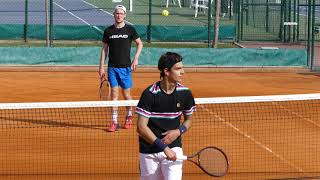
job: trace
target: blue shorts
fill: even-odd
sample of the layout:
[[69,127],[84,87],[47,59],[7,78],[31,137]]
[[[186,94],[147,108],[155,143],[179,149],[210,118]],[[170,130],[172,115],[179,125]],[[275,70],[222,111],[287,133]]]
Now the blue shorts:
[[108,67],[108,78],[111,87],[115,87],[119,86],[123,89],[127,89],[131,88],[133,84],[132,81],[132,72],[131,67],[124,68],[120,68]]

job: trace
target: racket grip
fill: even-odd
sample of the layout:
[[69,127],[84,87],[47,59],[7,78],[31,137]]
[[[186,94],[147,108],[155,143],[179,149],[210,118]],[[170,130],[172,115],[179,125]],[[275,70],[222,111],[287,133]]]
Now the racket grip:
[[187,156],[183,155],[177,155],[177,160],[187,160],[189,158]]

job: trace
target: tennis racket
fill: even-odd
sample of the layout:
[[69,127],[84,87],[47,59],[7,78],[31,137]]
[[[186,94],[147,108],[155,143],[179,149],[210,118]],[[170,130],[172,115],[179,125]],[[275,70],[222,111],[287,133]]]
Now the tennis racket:
[[202,149],[198,151],[198,152],[191,156],[178,155],[177,158],[179,160],[187,160],[193,163],[198,166],[201,170],[210,176],[219,177],[226,175],[229,169],[229,162],[226,154],[220,149],[216,147],[210,146]]
[[100,95],[100,100],[101,100],[105,101],[110,100],[111,91],[110,84],[106,77],[104,76],[106,75],[102,75],[100,78],[100,85],[99,89]]

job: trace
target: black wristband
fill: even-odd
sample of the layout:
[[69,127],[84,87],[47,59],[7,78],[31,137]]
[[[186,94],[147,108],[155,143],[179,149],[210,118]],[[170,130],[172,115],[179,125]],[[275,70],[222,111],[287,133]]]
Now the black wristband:
[[180,133],[180,135],[181,135],[187,131],[187,130],[186,126],[182,124],[183,125],[180,125],[178,129],[179,129]]
[[162,152],[168,145],[164,144],[158,137],[154,142],[154,143],[157,147],[161,149]]

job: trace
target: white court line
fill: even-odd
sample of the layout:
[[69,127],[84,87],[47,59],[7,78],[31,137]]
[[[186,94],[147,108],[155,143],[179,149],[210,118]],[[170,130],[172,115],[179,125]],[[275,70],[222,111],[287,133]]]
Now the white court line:
[[[98,7],[84,0],[81,1],[101,11],[109,15],[113,16],[113,14],[107,11],[105,11],[105,10]],[[135,24],[131,23],[130,22],[125,20],[126,23],[130,25],[134,25]]]
[[55,2],[53,2],[53,3],[62,9],[66,11],[71,15],[73,16],[87,25],[91,26],[92,25],[83,19],[79,17],[73,13],[66,9],[62,6]]
[[[309,12],[305,11],[309,9],[307,8],[302,7],[303,10],[301,10],[307,13]],[[309,15],[307,14],[301,14],[295,13],[298,15],[304,16],[306,17]],[[320,17],[316,16],[314,17],[317,19],[319,19]],[[320,12],[320,11],[316,9],[315,12]],[[301,13],[301,12],[300,11],[300,13]]]
[[303,172],[303,170],[299,167],[294,166],[291,162],[285,159],[285,158],[278,154],[273,151],[272,149],[255,139],[251,136],[245,132],[241,130],[231,123],[227,121],[211,111],[206,108],[202,108],[205,110],[210,114],[214,116],[216,118],[221,121],[225,124],[230,127],[237,132],[243,136],[247,138],[253,142],[261,148],[265,150],[278,158],[283,161],[291,167],[299,171],[299,172]]
[[286,111],[300,118],[301,119],[305,120],[310,123],[314,125],[319,128],[320,128],[320,125],[316,123],[317,122],[311,120],[311,119],[304,117],[298,113],[289,109],[282,105],[275,102],[272,102],[275,104],[279,106]]
[[[297,11],[295,14],[298,15],[307,17],[309,15],[303,14],[301,14],[301,11],[300,9],[300,13],[299,15]],[[314,17],[317,19],[319,19],[320,17],[316,16]],[[306,11],[303,9],[307,9],[308,8],[304,8],[302,7],[303,10],[302,11]],[[270,9],[277,10],[279,9],[272,8]],[[319,10],[315,10],[315,12],[320,12]],[[292,13],[294,13],[293,11]]]
[[55,2],[53,2],[53,3],[62,9],[66,11],[71,15],[73,16],[87,25],[92,27],[97,30],[101,33],[103,33],[103,30],[102,30],[96,26],[93,26],[89,23],[83,19],[73,13],[66,9],[62,6]]
[[[304,9],[304,11],[308,10],[308,7],[301,7],[299,8]],[[315,12],[320,12],[320,10],[316,9],[315,8]]]

